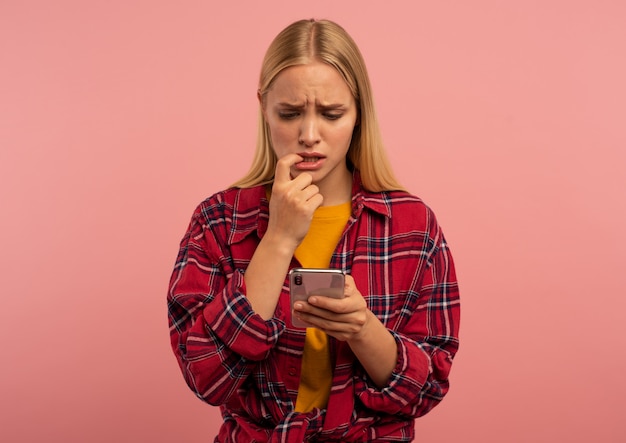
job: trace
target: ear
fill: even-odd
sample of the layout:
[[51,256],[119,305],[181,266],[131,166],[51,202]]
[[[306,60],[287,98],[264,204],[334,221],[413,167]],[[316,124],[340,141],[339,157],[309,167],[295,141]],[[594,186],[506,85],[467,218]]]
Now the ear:
[[262,109],[265,110],[266,101],[265,99],[265,95],[263,94],[262,93],[260,89],[258,90],[257,91],[257,98]]
[[258,99],[261,110],[266,121],[267,119],[265,105],[265,100],[263,95],[260,90],[257,90],[257,99]]

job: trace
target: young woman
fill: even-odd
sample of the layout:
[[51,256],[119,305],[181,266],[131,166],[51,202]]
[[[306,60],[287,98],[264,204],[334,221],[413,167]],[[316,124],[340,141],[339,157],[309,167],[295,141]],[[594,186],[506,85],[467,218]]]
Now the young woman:
[[[341,27],[330,21],[302,20],[287,27],[272,42],[263,61],[258,93],[260,111],[257,149],[249,173],[230,188],[207,199],[196,209],[181,247],[171,280],[168,301],[172,346],[188,385],[203,401],[220,406],[224,421],[215,442],[410,441],[414,438],[414,419],[433,408],[448,391],[448,374],[458,346],[459,297],[452,257],[433,212],[418,198],[404,191],[395,179],[384,152],[365,66],[356,44]],[[293,267],[334,268],[347,273],[343,299],[314,295],[291,308],[287,277]],[[292,327],[292,316],[308,324],[306,329]]]

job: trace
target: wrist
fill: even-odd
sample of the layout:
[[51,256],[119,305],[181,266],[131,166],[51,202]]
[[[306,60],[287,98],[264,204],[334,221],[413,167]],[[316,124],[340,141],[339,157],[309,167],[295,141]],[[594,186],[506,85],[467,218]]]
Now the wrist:
[[280,257],[283,257],[291,259],[294,255],[295,251],[299,244],[297,241],[291,239],[287,236],[274,234],[268,230],[260,241],[259,247],[267,248],[272,251]]

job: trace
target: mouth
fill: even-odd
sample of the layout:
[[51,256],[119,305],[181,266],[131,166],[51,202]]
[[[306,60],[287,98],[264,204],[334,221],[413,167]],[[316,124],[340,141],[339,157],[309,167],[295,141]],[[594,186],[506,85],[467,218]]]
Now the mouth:
[[307,153],[303,154],[298,154],[304,159],[295,165],[296,169],[301,170],[313,171],[321,167],[324,161],[325,157],[317,153]]
[[320,157],[303,157],[304,160],[302,161],[305,163],[313,163],[318,161],[322,158]]

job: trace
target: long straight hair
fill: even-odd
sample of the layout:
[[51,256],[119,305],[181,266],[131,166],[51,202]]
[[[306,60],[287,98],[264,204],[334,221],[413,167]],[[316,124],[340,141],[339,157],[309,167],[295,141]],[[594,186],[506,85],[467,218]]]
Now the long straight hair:
[[[354,129],[347,155],[348,168],[359,170],[364,187],[371,191],[399,190],[403,189],[395,177],[386,155],[376,114],[369,78],[363,58],[355,42],[341,26],[329,20],[300,20],[290,25],[278,34],[269,47],[264,58],[259,79],[259,95],[262,101],[278,75],[288,67],[307,64],[316,61],[321,61],[335,68],[341,75],[348,86],[355,100],[358,112],[358,122]],[[277,158],[273,149],[269,129],[260,104],[259,111],[257,144],[251,167],[247,174],[232,186],[244,188],[273,182]]]

